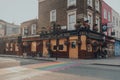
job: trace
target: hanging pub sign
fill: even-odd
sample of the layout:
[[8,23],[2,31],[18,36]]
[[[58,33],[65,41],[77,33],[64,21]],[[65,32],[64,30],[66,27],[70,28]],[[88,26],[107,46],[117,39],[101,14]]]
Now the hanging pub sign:
[[103,33],[104,32],[107,31],[107,25],[103,25],[102,28]]

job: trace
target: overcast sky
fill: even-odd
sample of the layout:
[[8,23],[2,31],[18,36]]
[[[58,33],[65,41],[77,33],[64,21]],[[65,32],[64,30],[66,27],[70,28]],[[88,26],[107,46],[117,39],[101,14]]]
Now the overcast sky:
[[120,0],[103,0],[108,4],[115,10],[120,14]]
[[[24,21],[31,19],[37,18],[38,14],[38,0],[0,0],[0,19],[2,19],[8,22],[12,22],[11,23],[13,22],[17,24],[19,24]],[[120,13],[120,0],[103,0],[106,1],[110,6],[114,7],[112,8],[114,9],[118,12]]]
[[11,23],[13,22],[17,24],[19,24],[24,21],[31,19],[37,18],[38,12],[38,1],[36,0],[0,0],[0,19],[4,20]]

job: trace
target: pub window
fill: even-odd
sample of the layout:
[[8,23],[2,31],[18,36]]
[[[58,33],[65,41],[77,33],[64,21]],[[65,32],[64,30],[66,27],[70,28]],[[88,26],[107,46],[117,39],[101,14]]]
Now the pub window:
[[59,45],[59,50],[63,50],[63,45]]
[[72,42],[71,44],[71,48],[76,48],[76,42]]
[[53,50],[57,50],[57,46],[55,44],[53,47]]

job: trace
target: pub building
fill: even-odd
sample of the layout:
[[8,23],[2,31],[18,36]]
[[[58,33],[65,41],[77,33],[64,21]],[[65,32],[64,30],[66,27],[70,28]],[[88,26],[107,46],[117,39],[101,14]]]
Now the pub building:
[[38,19],[33,19],[31,20],[26,21],[22,23],[21,24],[21,31],[22,35],[20,36],[22,36],[20,40],[20,43],[18,44],[22,45],[20,47],[21,51],[21,55],[28,56],[33,56],[31,57],[37,56],[37,52],[38,54],[42,49],[42,44],[39,36],[36,30],[38,26]]
[[[111,42],[115,39],[102,34],[102,27],[101,22],[102,24],[101,8],[102,4],[101,2],[102,0],[60,0],[38,0],[39,5],[38,10],[38,25],[39,25],[38,29],[43,29],[41,28],[45,27],[46,31],[42,30],[44,31],[41,30],[40,37],[41,42],[42,40],[43,50],[41,51],[44,57],[45,56],[49,55],[51,57],[74,58],[78,59],[79,58],[94,58],[98,56],[96,54],[104,51],[105,49],[110,54],[107,56],[111,56],[114,55],[113,46],[114,46],[114,42]],[[54,26],[53,24],[54,22]]]
[[[49,57],[68,58],[85,59],[88,58],[94,58],[98,57],[98,52],[100,56],[102,52],[106,50],[108,55],[108,57],[114,56],[114,38],[102,34],[101,17],[102,19],[101,12],[101,0],[54,0],[38,0],[38,20],[36,19],[21,23],[22,39],[18,44],[19,51],[18,51],[20,55],[35,56],[39,54],[39,55],[44,57],[49,56]],[[11,43],[14,42],[11,40],[8,45],[6,42],[6,46],[9,48],[13,47]],[[10,50],[6,49],[8,54]],[[104,55],[101,56],[104,57]],[[39,35],[40,32],[40,37]]]
[[0,44],[2,47],[0,49],[2,52],[0,54],[9,55],[19,55],[20,53],[17,40],[18,40],[18,37],[16,36],[6,36],[1,38],[3,39],[2,42]]
[[[108,56],[110,57],[114,55],[114,49],[113,51],[114,46],[114,42],[111,41],[115,39],[114,38],[106,36],[103,34],[97,32],[97,28],[95,27],[96,28],[92,31],[90,30],[88,26],[90,26],[85,24],[87,23],[89,21],[85,22],[87,21],[84,22],[86,23],[82,25],[76,25],[80,23],[75,24],[76,30],[69,31],[60,29],[60,26],[58,26],[55,24],[52,29],[54,29],[49,32],[50,33],[45,32],[41,32],[40,37],[40,38],[43,42],[43,52],[42,50],[43,56],[51,55],[49,56],[52,57],[56,57],[56,56],[60,58],[67,58],[84,59],[91,58],[106,57],[106,54],[103,53],[103,49],[106,49],[107,53]],[[105,37],[106,39],[103,38]],[[95,25],[96,27],[96,24]]]

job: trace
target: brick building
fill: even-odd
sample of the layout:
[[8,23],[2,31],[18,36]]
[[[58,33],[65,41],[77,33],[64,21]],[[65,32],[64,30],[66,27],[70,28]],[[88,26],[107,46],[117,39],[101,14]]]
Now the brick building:
[[68,0],[39,0],[39,17],[38,21],[39,25],[40,28],[45,27],[49,27],[51,26],[51,22],[55,22],[60,25],[62,26],[60,27],[66,27],[68,31],[69,30],[75,30],[74,25],[76,24],[76,20],[80,19],[81,20],[89,20],[90,28],[92,30],[93,30],[93,26],[94,24],[98,24],[98,32],[100,32],[101,16],[101,0],[72,0],[74,1]]
[[22,47],[21,50],[23,55],[24,53],[29,56],[35,56],[37,52],[40,52],[40,49],[43,49],[39,46],[41,46],[40,43],[40,38],[37,31],[38,27],[38,19],[34,19],[32,20],[26,21],[22,23],[21,24],[21,28],[22,42],[21,43]]
[[104,30],[103,31],[105,35],[110,36],[111,36],[112,28],[112,27],[107,28],[108,26],[107,27],[108,24],[112,24],[112,7],[110,7],[107,3],[102,0],[102,22],[103,28],[101,29],[104,29],[105,25],[106,26],[106,30]]
[[[45,27],[45,29],[49,30],[49,28],[53,27],[53,24],[54,23],[60,27],[58,30],[52,30],[57,32],[55,33],[47,33],[43,35],[41,34],[40,38],[43,42],[43,48],[42,52],[44,57],[46,54],[50,54],[52,58],[57,56],[59,57],[74,58],[94,58],[96,54],[94,53],[101,53],[96,51],[100,50],[98,49],[102,50],[103,46],[107,48],[106,43],[105,44],[107,38],[108,42],[109,45],[109,40],[111,40],[114,38],[108,37],[100,33],[101,31],[101,23],[102,21],[101,16],[102,0],[39,0],[39,16],[38,21],[39,27],[39,31],[42,31],[42,28]],[[88,21],[89,27],[90,27],[89,30],[83,29],[76,29],[75,26],[78,21],[79,21],[82,23],[84,23],[84,21]],[[96,25],[97,23],[97,29],[95,32],[95,28],[94,25]],[[61,32],[60,29],[65,29],[66,31]],[[58,27],[56,26],[54,26],[54,27]],[[113,53],[113,51],[110,52]],[[105,40],[104,38],[105,36]]]

